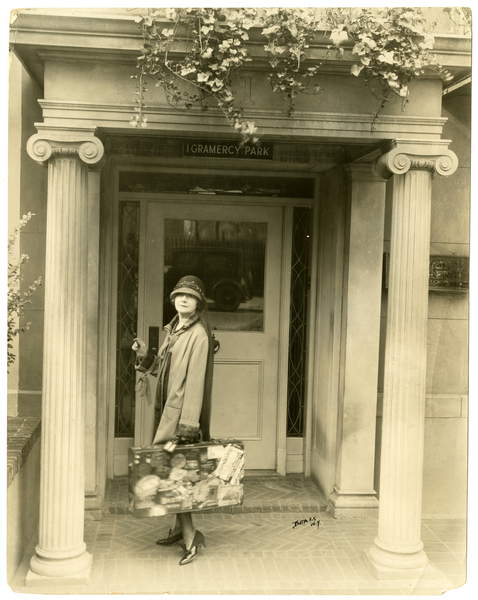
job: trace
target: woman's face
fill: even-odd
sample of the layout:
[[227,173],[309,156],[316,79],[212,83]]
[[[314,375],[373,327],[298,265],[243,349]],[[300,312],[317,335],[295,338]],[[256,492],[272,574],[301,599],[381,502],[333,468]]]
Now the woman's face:
[[176,310],[180,316],[185,318],[191,316],[197,309],[198,304],[198,300],[193,296],[185,293],[181,293],[174,296],[174,305]]

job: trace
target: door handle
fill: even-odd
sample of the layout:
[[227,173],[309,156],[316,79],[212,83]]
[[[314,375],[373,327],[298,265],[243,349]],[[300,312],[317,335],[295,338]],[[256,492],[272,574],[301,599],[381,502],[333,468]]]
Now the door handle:
[[212,340],[213,350],[213,354],[215,354],[219,351],[220,347],[220,341],[216,338],[214,334],[212,334]]
[[156,355],[158,351],[159,347],[159,326],[150,326],[148,329],[148,352]]

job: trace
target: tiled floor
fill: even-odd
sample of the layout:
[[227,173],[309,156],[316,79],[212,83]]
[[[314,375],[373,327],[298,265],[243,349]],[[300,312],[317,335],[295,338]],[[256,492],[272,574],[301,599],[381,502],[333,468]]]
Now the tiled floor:
[[[423,520],[423,539],[431,564],[418,581],[379,581],[372,575],[363,553],[372,543],[377,531],[377,518],[334,519],[320,508],[319,494],[313,483],[297,477],[246,478],[244,506],[237,510],[211,511],[195,515],[195,525],[205,534],[207,546],[191,564],[181,567],[177,564],[181,554],[180,546],[158,547],[154,540],[167,532],[173,517],[139,519],[127,514],[126,479],[116,479],[110,487],[107,510],[102,521],[85,521],[85,541],[94,559],[89,585],[26,587],[22,583],[27,565],[18,574],[13,588],[18,592],[97,594],[119,593],[234,594],[434,594],[460,586],[464,582],[465,522],[461,520]],[[299,526],[298,520],[308,520]]]

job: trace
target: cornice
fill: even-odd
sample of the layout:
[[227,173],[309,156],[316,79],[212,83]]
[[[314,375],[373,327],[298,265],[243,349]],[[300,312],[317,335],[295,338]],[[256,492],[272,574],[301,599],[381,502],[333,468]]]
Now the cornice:
[[[289,136],[307,139],[318,137],[334,137],[346,140],[362,139],[373,140],[403,138],[440,139],[446,118],[437,117],[390,115],[382,115],[375,120],[373,130],[372,125],[373,116],[368,114],[296,111],[293,118],[288,117],[282,110],[246,110],[247,118],[254,120],[264,136],[284,137]],[[39,103],[43,111],[45,126],[62,127],[67,123],[69,127],[120,129],[144,135],[149,131],[165,131],[186,134],[194,132],[210,135],[226,134],[230,135],[231,131],[220,112],[212,108],[205,113],[201,110],[187,110],[168,107],[147,107],[148,128],[139,130],[132,128],[129,124],[133,110],[133,104],[105,104],[81,102],[71,102],[41,99]]]
[[[50,34],[71,35],[80,35],[87,33],[92,36],[99,35],[108,35],[114,37],[135,37],[140,41],[141,37],[135,18],[145,12],[143,9],[126,9],[122,12],[90,9],[20,9],[13,12],[14,16],[11,23],[11,30],[18,32],[41,32]],[[458,45],[465,52],[467,48],[471,51],[471,36],[447,32],[435,32],[434,36],[436,42],[435,46],[438,51],[452,44],[455,49]],[[328,32],[324,30],[318,30],[316,39],[312,46],[330,46],[330,40]],[[251,43],[263,44],[264,40],[260,37],[258,29],[252,29],[250,33]],[[344,43],[343,47],[348,48],[351,44]],[[165,21],[164,26],[170,25],[170,22]]]
[[[130,104],[110,104],[75,101],[54,100],[46,99],[37,100],[43,109],[74,110],[102,110],[109,109],[123,111],[131,111],[134,105]],[[338,119],[353,122],[364,120],[368,121],[372,119],[372,115],[364,113],[341,113],[306,111],[295,111],[293,120],[300,119],[317,118],[323,120]],[[377,116],[376,120],[382,122],[393,123],[408,122],[428,126],[432,125],[443,126],[447,119],[446,117],[413,116],[393,115],[384,115]],[[199,114],[204,115],[204,111],[200,109],[196,110],[192,108],[185,111],[185,109],[176,109],[169,107],[156,107],[148,106],[146,112],[179,113]],[[280,110],[262,109],[246,109],[247,115],[252,118],[256,116],[267,115],[274,115],[273,118],[280,116],[289,120],[293,119],[284,115],[284,111]],[[214,111],[211,107],[209,110]]]
[[[18,52],[27,51],[27,59],[32,60],[27,49],[34,50],[36,54],[41,53],[46,49],[53,50],[56,56],[63,55],[66,60],[73,50],[85,59],[93,58],[93,52],[99,58],[106,60],[116,57],[133,61],[142,48],[142,38],[138,27],[134,20],[136,14],[109,14],[100,12],[92,13],[75,9],[65,10],[26,10],[15,10],[16,17],[10,27],[10,43]],[[470,69],[471,65],[471,37],[454,35],[437,34],[434,51],[440,63],[449,68]],[[334,52],[330,50],[330,39],[327,32],[318,30],[316,41],[310,46],[309,51],[312,61],[320,60],[339,70],[350,66],[354,59],[351,53],[351,44],[343,44],[344,54],[343,59],[334,59]],[[249,47],[254,61],[260,64],[264,59],[263,40],[252,32]],[[184,50],[184,44],[180,41],[174,50],[180,53]],[[48,54],[43,53],[44,59],[48,58]]]

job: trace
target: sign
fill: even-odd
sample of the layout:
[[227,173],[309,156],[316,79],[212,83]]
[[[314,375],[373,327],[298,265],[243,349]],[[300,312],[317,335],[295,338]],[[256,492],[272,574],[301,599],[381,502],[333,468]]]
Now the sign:
[[[450,255],[431,255],[429,261],[429,290],[436,292],[467,292],[469,288],[469,257]],[[384,273],[383,282],[385,288],[388,288],[388,283],[390,267],[390,255],[388,251],[384,255],[384,263],[383,261]]]
[[188,141],[183,144],[183,156],[211,157],[212,158],[237,158],[273,160],[273,145],[269,144],[259,143],[255,145],[251,144],[245,144],[241,146],[239,142],[235,141],[224,141],[203,140],[199,141]]

